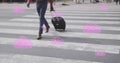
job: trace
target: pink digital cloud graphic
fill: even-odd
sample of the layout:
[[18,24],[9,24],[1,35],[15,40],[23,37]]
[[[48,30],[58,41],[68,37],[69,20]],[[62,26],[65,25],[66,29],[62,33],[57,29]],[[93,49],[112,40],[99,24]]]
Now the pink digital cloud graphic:
[[44,29],[47,27],[44,25],[42,26],[40,27]]
[[102,10],[108,10],[109,8],[110,7],[106,5],[103,5],[99,6],[99,9]]
[[32,43],[28,38],[24,36],[20,36],[17,40],[14,41],[14,47],[17,48],[32,48]]
[[54,37],[51,41],[51,43],[55,45],[59,45],[64,44],[64,40],[59,37]]
[[14,6],[13,12],[16,13],[23,13],[25,10],[23,7],[17,6],[15,8]]
[[62,13],[56,12],[52,13],[52,16],[55,17],[59,17],[63,16]]
[[96,23],[91,23],[93,22],[89,23],[83,26],[82,31],[86,33],[100,33],[101,31],[100,25],[99,27]]
[[105,56],[107,54],[102,50],[98,50],[100,51],[97,51],[95,55],[98,56]]

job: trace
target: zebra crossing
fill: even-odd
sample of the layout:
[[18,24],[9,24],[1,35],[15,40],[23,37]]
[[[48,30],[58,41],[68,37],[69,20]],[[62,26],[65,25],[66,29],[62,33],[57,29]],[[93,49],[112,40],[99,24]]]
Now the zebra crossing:
[[[95,54],[95,53],[101,50],[105,53],[108,54],[119,55],[120,47],[120,25],[120,12],[108,11],[57,11],[61,13],[62,13],[67,25],[66,30],[65,32],[56,32],[51,22],[51,17],[52,19],[51,13],[47,11],[46,16],[48,23],[49,23],[51,28],[49,33],[43,33],[43,39],[41,40],[36,40],[36,37],[38,33],[39,22],[39,18],[36,13],[34,13],[31,15],[26,15],[22,17],[16,18],[11,19],[10,21],[0,22],[0,27],[1,25],[0,32],[0,42],[1,40],[0,45],[6,45],[14,46],[14,41],[20,36],[25,36],[29,37],[32,43],[32,47],[34,47],[43,48],[41,47],[49,48],[74,51],[83,52],[91,52],[94,56]],[[9,53],[11,54],[0,54],[0,57],[6,57],[0,59],[1,63],[8,62],[9,62],[8,59],[4,59],[9,57],[10,63],[20,63],[18,62],[27,63],[25,62],[32,63],[48,63],[46,62],[53,63],[106,63],[101,60],[97,61],[96,60],[96,59],[92,59],[92,61],[85,59],[80,60],[72,59],[66,59],[59,57],[49,57],[50,53],[48,56],[36,56],[24,54],[20,55],[21,54],[15,54]],[[99,25],[101,32],[97,33],[91,33],[83,32],[84,24],[94,23],[97,25]],[[65,41],[61,44],[52,44],[51,41],[55,36],[59,37]],[[0,51],[2,51],[2,50],[0,47]],[[35,52],[38,53],[42,53],[40,52]],[[5,52],[7,51],[6,49]],[[46,53],[48,52],[43,52]],[[117,31],[117,35],[116,33]],[[114,45],[113,43],[114,41]],[[79,54],[81,54],[80,52]],[[70,55],[72,55],[71,53]],[[80,56],[79,58],[81,58]],[[33,37],[30,37],[31,36]],[[0,46],[1,47],[3,46]],[[18,59],[20,60],[17,60]]]

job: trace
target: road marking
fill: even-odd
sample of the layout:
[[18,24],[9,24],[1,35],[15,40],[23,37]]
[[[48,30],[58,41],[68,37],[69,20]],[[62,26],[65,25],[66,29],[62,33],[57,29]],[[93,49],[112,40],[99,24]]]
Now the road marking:
[[[78,17],[74,16],[64,16],[65,19],[101,19],[105,20],[103,19],[115,20],[118,19],[116,20],[120,20],[120,18],[118,17],[86,17],[76,16]],[[36,18],[39,18],[39,16],[35,15],[26,15],[22,17]],[[46,18],[52,18],[52,16],[46,16]]]
[[[98,16],[105,16],[103,17],[114,16],[119,17],[120,15],[118,14],[86,14],[80,13],[82,14],[77,13],[79,14],[76,14],[72,13],[74,14],[68,13],[62,13],[64,17],[65,16],[92,16],[90,17],[95,16],[95,17]],[[46,15],[51,15],[51,13],[46,13]],[[36,15],[38,14],[34,14],[32,15]]]
[[[13,23],[8,22],[10,23],[2,22],[1,21],[0,25],[7,26],[18,26],[31,27],[38,27],[39,26],[39,22],[38,24],[34,23],[19,23],[11,22]],[[112,30],[116,31],[120,31],[120,27],[110,26],[100,26],[101,30],[111,30],[114,31]],[[79,29],[79,30],[83,29],[84,25],[70,25],[70,24],[65,27],[68,29]],[[50,28],[54,28],[52,24],[53,23],[48,24],[52,27]],[[87,23],[86,22],[86,24],[87,24]]]
[[[105,45],[95,44],[85,43],[81,43],[67,42],[62,43],[64,44],[59,44],[55,45],[57,44],[53,44],[52,45],[51,40],[41,40],[39,41],[35,39],[36,40],[31,40],[31,41],[33,45],[31,46],[36,47],[43,47],[56,48],[65,49],[66,51],[66,49],[79,51],[83,51],[96,52],[100,50],[102,50],[106,53],[116,54],[120,54],[119,53],[120,46],[115,45],[117,46],[113,45]],[[1,36],[0,40],[3,42],[0,42],[0,44],[8,44],[13,45],[13,44],[16,39],[14,38],[2,38]]]
[[[85,23],[94,22],[98,24],[120,24],[120,22],[118,21],[96,21],[84,20],[64,20],[68,23]],[[39,20],[40,19],[28,18],[16,18],[9,20],[11,21],[15,21],[22,22],[20,21],[27,22],[37,22],[38,24]],[[50,24],[51,22],[51,20],[49,19],[47,19]]]
[[[78,13],[76,14],[80,13],[83,14],[83,13],[87,14],[91,13],[94,14],[92,13],[98,14],[102,14],[100,13],[105,14],[111,14],[111,13],[115,14],[119,14],[120,12],[118,11],[113,12],[109,11],[111,12],[103,11],[96,11],[98,12],[94,11],[80,11],[82,12],[78,11],[58,11],[56,12],[65,13]],[[50,13],[48,10],[47,13]]]
[[[65,33],[55,32],[59,35],[59,36],[70,37],[83,38],[87,38],[91,39],[89,38],[94,39],[92,38],[97,39],[107,39],[120,40],[119,36],[120,38],[120,35],[118,34],[114,35],[116,34],[104,34],[90,33],[76,32],[63,32]],[[28,30],[14,29],[6,29],[2,28],[4,29],[1,28],[0,31],[1,29],[0,33],[8,33],[19,34],[23,34],[36,35],[37,32],[38,34],[38,30]],[[50,32],[46,34],[44,34],[42,35],[53,36],[54,33],[56,33],[54,32],[56,31],[50,30]]]
[[[103,63],[101,62],[88,61],[84,60],[76,60],[66,59],[51,57],[37,56],[30,55],[26,55],[12,54],[7,54],[3,55],[0,55],[1,60],[0,58],[1,63],[7,62],[8,63],[9,63],[10,60],[12,63],[17,62],[26,63],[24,62],[29,63],[41,63],[39,62],[44,63]],[[12,57],[8,59],[7,60],[8,57]],[[1,57],[2,57],[2,58],[1,59]],[[4,57],[6,58],[3,58]],[[32,59],[32,60],[31,61],[31,59]]]

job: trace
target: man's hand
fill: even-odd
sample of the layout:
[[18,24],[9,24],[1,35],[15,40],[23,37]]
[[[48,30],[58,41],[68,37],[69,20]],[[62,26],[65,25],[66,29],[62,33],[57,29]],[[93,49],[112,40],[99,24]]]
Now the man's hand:
[[28,9],[30,6],[30,4],[28,2],[27,5]]

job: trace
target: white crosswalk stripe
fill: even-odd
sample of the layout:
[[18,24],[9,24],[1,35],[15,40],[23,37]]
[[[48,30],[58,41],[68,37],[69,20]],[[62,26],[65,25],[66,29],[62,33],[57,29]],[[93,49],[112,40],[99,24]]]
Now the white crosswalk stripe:
[[[96,38],[103,39],[111,39],[120,40],[119,36],[120,38],[120,35],[116,34],[118,35],[108,34],[101,34],[93,33],[95,34],[91,33],[93,34],[87,33],[75,32],[66,32],[62,33],[58,32],[57,33],[59,36],[70,37],[85,38],[94,38],[98,39]],[[0,29],[1,31],[0,32],[3,33],[10,33],[19,34],[23,34],[36,35],[37,31],[38,30],[22,30],[8,29]],[[48,34],[43,34],[47,36],[51,36],[54,34],[51,34],[55,32],[51,30]],[[89,36],[87,35],[89,34]],[[108,38],[108,36],[109,36],[109,37]]]
[[[21,21],[26,22],[30,22],[34,23],[32,22],[37,23],[40,21],[38,19],[30,18],[15,18],[10,20],[11,21],[16,21],[14,22],[18,21],[16,22],[23,22]],[[120,22],[118,21],[97,21],[94,23],[101,24],[120,24]],[[75,21],[71,20],[67,21],[66,19],[67,23],[85,23],[83,24],[93,22],[89,20],[81,20],[77,21],[79,20],[73,20]],[[50,24],[51,22],[51,20],[49,19],[47,19]]]
[[[108,45],[102,45],[96,44],[82,43],[75,43],[69,42],[65,43],[64,41],[64,44],[60,45],[51,44],[51,40],[49,41],[45,41],[45,43],[42,39],[41,41],[35,40],[31,40],[33,44],[33,46],[42,47],[50,47],[54,48],[67,49],[74,50],[83,51],[87,51],[96,52],[100,50],[104,50],[105,53],[120,54],[119,53],[120,46]],[[0,44],[11,44],[12,45],[15,40],[16,39],[6,38],[1,38],[1,39],[3,42]],[[6,41],[10,40],[9,41],[9,42]],[[3,41],[3,40],[4,40],[5,41]]]
[[[1,23],[0,24],[0,25],[9,26],[19,26],[32,27],[38,27],[39,24],[38,24],[34,23],[36,24],[32,23],[22,23],[24,24],[18,23],[12,23],[8,22],[10,23],[3,22]],[[103,30],[115,30],[120,31],[119,27],[120,29],[120,27],[110,26],[101,26],[99,27]],[[67,25],[66,28],[69,29],[83,29],[83,26],[85,25]],[[53,29],[53,25],[51,24],[50,25]],[[88,24],[93,22],[88,22],[90,23],[85,23]],[[26,26],[26,24],[27,24],[27,25]]]
[[[116,20],[114,19],[119,20],[120,20],[120,18],[118,17],[110,17],[112,18],[108,17],[94,17],[96,18],[92,17],[83,17],[79,16],[81,17],[77,16],[78,17],[74,16],[66,16],[63,18],[70,19],[105,19]],[[27,15],[23,17],[35,18],[40,18],[38,16],[34,15]],[[46,18],[51,18],[53,16],[46,16]]]
[[[12,58],[8,58],[12,61],[9,62],[14,63],[22,62],[25,63],[23,62],[27,63],[25,62],[29,63],[33,63],[31,62],[38,63],[40,62],[45,63],[103,63],[101,62],[94,62],[90,61],[78,60],[72,60],[59,58],[46,57],[38,56],[22,55],[17,55],[19,54],[15,55],[10,54],[8,55],[0,55],[0,57],[7,57],[7,56]],[[0,58],[1,63],[8,62],[6,59],[2,58],[1,60]],[[27,60],[30,59],[31,59],[31,61]],[[14,61],[17,60],[16,62]],[[19,60],[18,61],[18,59],[19,59]]]
[[[71,29],[81,30],[82,32],[84,24],[95,22],[98,25],[103,24],[107,25],[105,26],[100,25],[101,32],[102,30],[115,31],[120,31],[120,27],[116,26],[107,26],[109,24],[115,25],[119,25],[120,24],[119,19],[120,21],[120,16],[119,14],[120,12],[106,12],[108,11],[103,12],[97,11],[99,12],[89,12],[81,11],[83,12],[75,11],[77,12],[69,11],[60,11],[64,14],[63,17],[65,18],[67,25],[66,30],[69,29],[73,30]],[[75,43],[71,41],[64,42],[63,44],[56,45],[51,43],[51,40],[41,40],[39,41],[35,39],[31,39],[31,41],[33,45],[33,47],[44,47],[60,49],[66,50],[77,51],[95,52],[102,50],[106,53],[111,54],[119,54],[120,46],[116,45],[105,45],[99,44],[83,43]],[[74,32],[70,31],[64,32],[55,32],[57,31],[51,29],[55,29],[54,28],[51,22],[51,14],[47,11],[46,17],[49,23],[51,28],[49,33],[46,33],[42,35],[48,37],[46,36],[54,37],[55,35],[56,34],[61,37],[74,38],[79,38],[96,39],[101,39],[112,40],[120,40],[120,34],[114,34],[96,33],[92,33],[78,32],[80,31]],[[59,63],[61,62],[62,63],[104,63],[102,62],[93,61],[81,60],[73,60],[60,58],[48,57],[41,56],[23,55],[13,55],[15,56],[11,57],[11,63],[15,61],[12,60],[21,59],[17,62],[22,61],[26,61],[27,63],[27,59],[26,58],[32,58],[31,62],[32,61],[36,61],[36,63],[39,62],[45,62],[42,60],[48,60],[47,62]],[[11,19],[10,22],[0,22],[0,26],[5,26],[12,27],[10,26],[19,27],[33,27],[38,28],[39,24],[39,22],[37,14],[32,14],[34,15],[26,15],[22,17],[18,18]],[[38,31],[39,30],[17,29],[0,28],[0,33],[14,34],[17,35],[17,34],[24,35],[37,35]],[[16,37],[17,38],[0,37],[0,44],[2,45],[6,44],[14,46],[13,45],[14,41],[18,38]],[[3,62],[7,60],[3,58],[2,61],[0,58],[1,63],[5,63]],[[72,23],[77,24],[82,24],[82,25],[71,25]],[[84,19],[90,19],[90,21],[88,20],[81,20]],[[96,21],[96,19],[100,20],[102,21]],[[10,56],[12,55],[6,55],[6,57]],[[75,14],[70,14],[70,13],[74,13]],[[115,17],[110,17],[110,16],[114,16]],[[32,63],[30,62],[28,61],[28,63]],[[104,16],[101,15],[104,14]],[[1,54],[0,57],[2,56]],[[4,54],[3,56],[5,56]],[[23,56],[24,58],[22,58]],[[71,19],[73,20],[70,20]],[[112,21],[109,21],[110,20]]]

